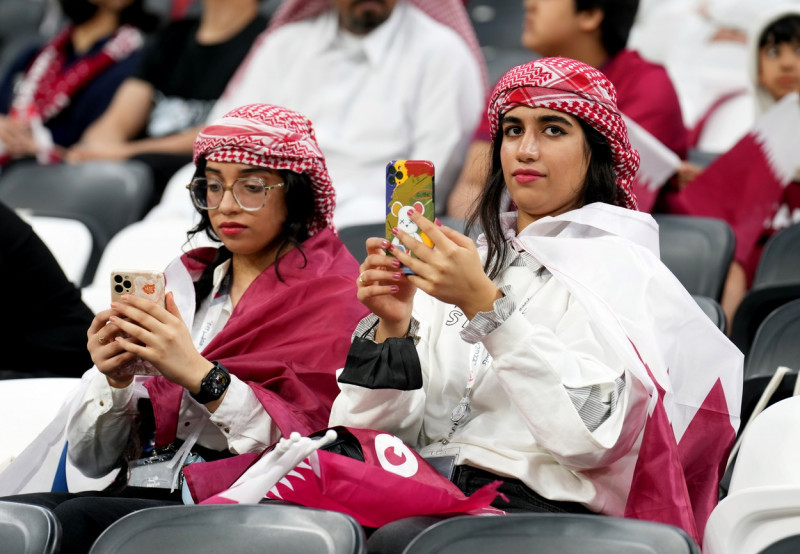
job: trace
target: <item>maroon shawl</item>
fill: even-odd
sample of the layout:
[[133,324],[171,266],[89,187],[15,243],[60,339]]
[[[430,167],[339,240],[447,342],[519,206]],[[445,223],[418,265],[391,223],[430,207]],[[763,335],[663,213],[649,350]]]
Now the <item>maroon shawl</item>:
[[[247,289],[224,328],[202,352],[207,359],[220,361],[231,373],[249,384],[284,436],[295,430],[304,435],[327,426],[331,404],[338,392],[334,371],[344,366],[352,332],[367,310],[356,298],[356,279],[359,271],[358,264],[331,230],[326,228],[304,242],[301,250],[296,248],[281,258],[279,268],[283,282],[277,279],[273,266],[268,267]],[[166,445],[175,439],[183,388],[161,377],[154,377],[146,383],[155,412],[157,445]],[[206,248],[193,251],[193,255],[210,261],[217,250]],[[185,254],[182,259],[187,268],[197,263]]]

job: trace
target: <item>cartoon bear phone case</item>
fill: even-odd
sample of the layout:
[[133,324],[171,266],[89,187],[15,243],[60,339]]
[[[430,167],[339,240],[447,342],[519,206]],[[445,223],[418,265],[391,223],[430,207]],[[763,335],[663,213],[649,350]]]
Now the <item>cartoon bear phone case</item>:
[[[421,213],[430,221],[434,221],[435,217],[434,208],[434,177],[435,171],[432,162],[424,160],[392,160],[386,167],[386,214],[385,237],[394,245],[406,252],[406,248],[392,232],[395,227],[407,233],[430,247],[434,246],[433,242],[409,217],[411,211],[415,210]],[[414,273],[404,266],[404,272],[408,274]]]

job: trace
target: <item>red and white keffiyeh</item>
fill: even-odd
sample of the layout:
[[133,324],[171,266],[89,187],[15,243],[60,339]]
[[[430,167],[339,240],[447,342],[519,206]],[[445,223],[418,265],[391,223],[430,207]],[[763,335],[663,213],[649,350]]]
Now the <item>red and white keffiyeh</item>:
[[122,25],[105,44],[99,52],[90,56],[85,56],[72,65],[65,67],[67,48],[70,44],[73,27],[67,28],[46,44],[32,62],[24,77],[12,102],[11,116],[17,120],[26,122],[36,118],[44,122],[54,117],[67,107],[74,95],[110,66],[127,57],[142,46],[144,40],[140,31],[131,25]]
[[[398,0],[404,1],[414,6],[439,23],[453,29],[464,41],[476,59],[483,73],[484,87],[489,80],[486,74],[484,58],[477,37],[462,0]],[[330,0],[285,0],[275,12],[265,33],[267,34],[284,25],[314,17],[330,9],[331,5]]]
[[281,170],[289,170],[309,176],[312,182],[315,200],[315,212],[309,224],[309,236],[313,235],[326,227],[335,231],[332,220],[335,206],[335,194],[322,151],[318,145],[312,123],[303,115],[279,106],[264,104],[251,104],[234,109],[215,122],[205,127],[198,135],[194,145],[194,163],[201,157],[209,161],[236,163]]
[[620,206],[631,209],[637,209],[636,199],[632,192],[631,186],[639,166],[639,153],[630,145],[626,126],[617,107],[617,95],[614,86],[600,71],[581,62],[566,58],[553,57],[539,59],[510,69],[499,81],[492,92],[488,110],[491,134],[494,139],[499,129],[501,116],[513,108],[519,106],[542,107],[567,113],[584,120],[605,137],[612,151],[618,187],[621,193]]

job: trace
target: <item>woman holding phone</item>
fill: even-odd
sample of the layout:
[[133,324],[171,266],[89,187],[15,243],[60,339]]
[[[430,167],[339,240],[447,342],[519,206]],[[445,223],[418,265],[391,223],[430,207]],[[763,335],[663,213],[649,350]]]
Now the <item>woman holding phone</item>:
[[[432,249],[398,229],[394,234],[417,257],[413,258],[382,238],[370,238],[358,281],[358,297],[372,312],[357,328],[348,361],[338,377],[341,391],[333,405],[330,424],[383,429],[400,437],[426,457],[468,495],[491,481],[503,482],[494,506],[507,511],[579,512],[651,518],[682,526],[697,538],[717,497],[718,469],[736,434],[742,357],[658,259],[658,229],[651,216],[638,212],[630,186],[639,164],[617,106],[614,86],[597,70],[569,58],[545,58],[511,69],[494,88],[488,113],[492,130],[491,174],[471,220],[484,228],[477,247],[468,237],[412,214],[413,221],[434,241]],[[418,518],[385,525],[370,537],[370,552],[393,552],[436,518]],[[712,421],[702,442],[691,421]],[[499,214],[507,193],[517,210]],[[662,464],[648,463],[656,451],[662,456]],[[689,488],[692,498],[671,493]],[[397,272],[406,265],[415,275]]]
[[[189,234],[204,232],[221,244],[218,248],[203,248],[187,252],[166,269],[166,308],[134,295],[124,295],[107,310],[97,314],[88,332],[88,346],[97,371],[84,379],[88,382],[67,426],[68,460],[87,476],[104,476],[122,460],[121,489],[84,493],[51,493],[16,496],[7,499],[52,507],[64,530],[64,551],[87,551],[96,537],[116,519],[139,508],[181,502],[179,479],[183,463],[224,459],[234,465],[233,474],[242,472],[234,455],[259,452],[292,431],[307,434],[325,426],[336,393],[335,370],[344,363],[351,331],[366,312],[354,295],[358,265],[335,234],[332,223],[335,194],[311,124],[304,116],[278,106],[255,104],[233,110],[200,132],[193,147],[197,171],[188,189],[201,221]],[[162,375],[142,378],[119,370],[137,356],[153,365]],[[221,478],[229,465],[216,463],[210,479]],[[207,478],[197,467],[193,479]]]

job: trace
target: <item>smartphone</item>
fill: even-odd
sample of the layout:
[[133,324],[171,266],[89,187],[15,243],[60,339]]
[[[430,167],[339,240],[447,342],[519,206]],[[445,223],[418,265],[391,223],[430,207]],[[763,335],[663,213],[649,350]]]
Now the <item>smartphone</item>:
[[[136,270],[116,270],[111,272],[111,301],[118,301],[122,295],[132,295],[148,299],[163,307],[165,306],[165,290],[166,282],[164,274],[158,271]],[[119,367],[119,373],[125,375],[160,375],[159,371],[148,361],[139,357]]]
[[[411,211],[416,211],[421,213],[428,219],[433,222],[435,218],[434,207],[434,190],[435,172],[433,163],[425,160],[393,160],[386,165],[386,212],[385,237],[392,244],[406,252],[405,246],[391,233],[394,227],[404,231],[432,248],[433,242],[409,217]],[[414,274],[409,268],[404,267],[404,272],[408,274]]]

